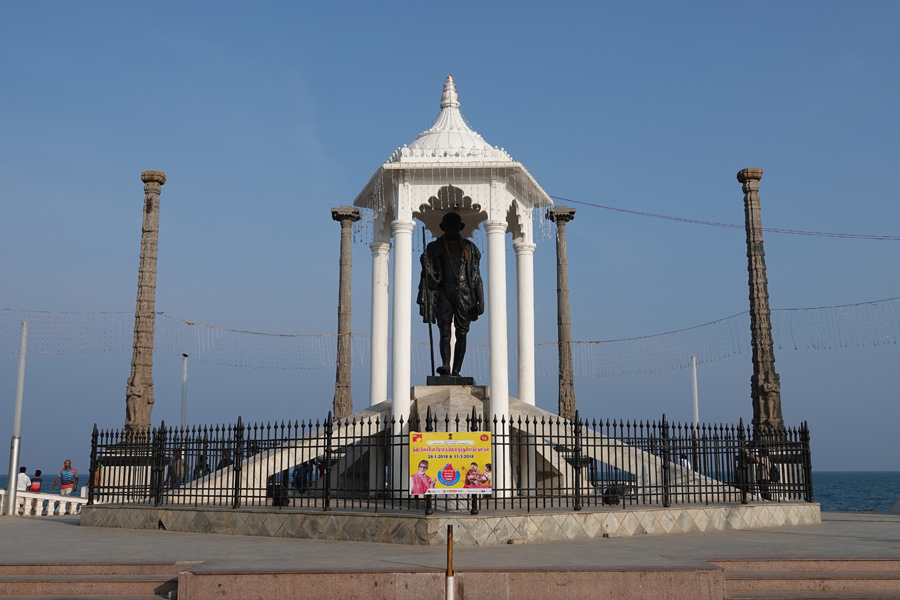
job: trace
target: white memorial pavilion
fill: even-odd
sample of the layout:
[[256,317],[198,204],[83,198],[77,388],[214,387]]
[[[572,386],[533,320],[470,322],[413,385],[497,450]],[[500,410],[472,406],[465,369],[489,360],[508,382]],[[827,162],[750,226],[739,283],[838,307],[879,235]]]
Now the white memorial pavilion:
[[[481,226],[486,237],[486,273],[481,266],[486,285],[490,369],[488,393],[491,417],[509,417],[509,380],[505,238],[511,233],[516,254],[518,369],[518,399],[527,404],[535,405],[534,306],[533,254],[535,249],[533,230],[535,212],[552,205],[552,200],[522,164],[512,159],[504,149],[492,146],[468,126],[461,113],[458,94],[452,76],[447,75],[440,103],[441,111],[431,128],[419,134],[411,143],[398,149],[380,166],[354,201],[355,206],[372,211],[372,251],[371,378],[370,407],[390,399],[392,415],[408,417],[411,407],[411,338],[413,278],[419,276],[418,260],[413,261],[413,234],[418,219],[435,237],[441,236],[440,223],[445,212],[458,212],[466,226],[462,234],[470,237]],[[392,388],[388,397],[388,351],[389,293],[393,309],[391,366]],[[389,252],[394,251],[393,275],[389,277]]]

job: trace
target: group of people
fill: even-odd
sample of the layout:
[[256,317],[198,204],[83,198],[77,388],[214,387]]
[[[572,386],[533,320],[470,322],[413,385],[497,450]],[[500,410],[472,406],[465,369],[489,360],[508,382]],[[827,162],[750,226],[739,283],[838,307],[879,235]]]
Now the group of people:
[[760,448],[757,454],[752,452],[745,446],[736,458],[736,480],[741,490],[746,493],[749,489],[750,476],[749,469],[750,464],[756,464],[756,478],[760,499],[764,501],[771,501],[771,484],[778,481],[780,476],[777,468],[772,464],[767,448]]
[[[199,454],[192,470],[181,449],[176,449],[167,464],[166,477],[166,482],[169,488],[176,488],[189,481],[196,480],[209,475],[213,470],[206,454]],[[222,450],[222,455],[216,466],[215,470],[221,470],[234,464],[229,449]]]
[[[71,460],[65,460],[64,464],[50,490],[51,494],[59,484],[60,486],[60,496],[66,496],[70,495],[78,488],[78,477],[77,472],[71,465]],[[27,476],[27,467],[20,467],[17,479],[17,484],[16,488],[17,492],[25,492],[40,493],[42,490],[42,470],[36,470],[33,477]],[[18,502],[20,513],[24,515],[25,509],[25,497],[19,497]],[[30,514],[36,514],[37,503],[37,499],[32,499],[30,510]]]
[[[214,470],[218,471],[234,465],[234,459],[231,450],[226,448],[221,451],[221,456],[213,469],[209,460],[209,456],[204,453],[198,455],[196,461],[186,457],[182,449],[175,449],[172,456],[166,464],[165,480],[168,488],[177,488],[187,482],[199,479],[208,475]],[[249,447],[248,456],[252,456],[260,451],[256,445]],[[295,469],[295,480],[297,473],[297,469]],[[194,463],[192,469],[190,463]],[[317,462],[313,460],[309,463]],[[313,463],[312,467],[317,466]]]
[[297,493],[303,493],[311,483],[324,476],[325,472],[325,464],[315,458],[311,460],[295,465],[291,473],[292,485]]
[[491,487],[492,467],[491,463],[486,463],[484,472],[480,471],[477,463],[473,462],[466,474],[466,480],[463,488],[487,488]]

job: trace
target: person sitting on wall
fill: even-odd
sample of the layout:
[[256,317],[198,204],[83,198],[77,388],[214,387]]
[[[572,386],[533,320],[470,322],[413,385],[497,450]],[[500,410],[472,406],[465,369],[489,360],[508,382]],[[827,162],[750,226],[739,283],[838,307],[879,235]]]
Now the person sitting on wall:
[[[17,479],[17,486],[16,488],[17,492],[24,492],[28,491],[31,485],[31,481],[26,473],[27,469],[23,465],[20,469]],[[20,514],[24,514],[25,510],[24,506],[25,504],[25,498],[20,496],[18,499],[19,511]]]
[[[35,475],[31,479],[31,484],[27,491],[34,493],[41,493],[42,479],[41,477],[42,471],[38,469],[35,471]],[[40,503],[42,513],[43,509],[43,501],[36,498],[31,500],[31,508],[30,515],[37,515],[38,509],[38,503]]]

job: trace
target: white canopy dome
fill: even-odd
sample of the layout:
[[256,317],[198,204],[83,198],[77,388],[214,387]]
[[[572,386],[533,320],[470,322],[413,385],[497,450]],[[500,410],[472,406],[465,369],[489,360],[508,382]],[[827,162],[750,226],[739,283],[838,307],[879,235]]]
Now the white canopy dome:
[[441,111],[431,128],[419,134],[412,143],[397,150],[388,162],[468,162],[474,159],[488,159],[493,162],[512,162],[512,159],[504,150],[492,147],[476,132],[471,129],[465,121],[459,109],[460,105],[458,94],[452,75],[448,75],[445,81],[440,105]]

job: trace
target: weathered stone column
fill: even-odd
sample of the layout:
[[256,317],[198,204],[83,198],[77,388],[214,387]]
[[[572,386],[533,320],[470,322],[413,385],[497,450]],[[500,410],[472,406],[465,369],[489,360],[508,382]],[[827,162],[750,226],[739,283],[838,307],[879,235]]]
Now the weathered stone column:
[[771,327],[771,323],[759,194],[759,184],[764,170],[748,168],[737,172],[737,179],[742,185],[744,196],[745,222],[747,247],[753,372],[751,380],[751,392],[753,407],[753,426],[762,429],[783,429],[783,422],[780,393],[780,379],[775,370],[775,361]]
[[353,411],[351,384],[352,341],[351,336],[351,290],[352,268],[351,230],[352,224],[361,218],[359,209],[348,206],[331,209],[332,219],[341,223],[340,267],[338,311],[338,331],[336,380],[333,410],[334,418],[339,419],[351,415]]
[[575,418],[576,406],[575,398],[571,343],[571,323],[569,297],[566,233],[566,223],[574,219],[575,209],[561,206],[547,210],[546,218],[556,223],[557,278],[559,378],[559,415],[570,420]]
[[152,373],[155,317],[155,295],[158,247],[160,188],[166,181],[165,173],[158,171],[146,171],[141,174],[145,193],[137,295],[131,373],[127,381],[126,398],[126,416],[125,427],[128,432],[147,431],[151,426],[151,415],[154,402]]

